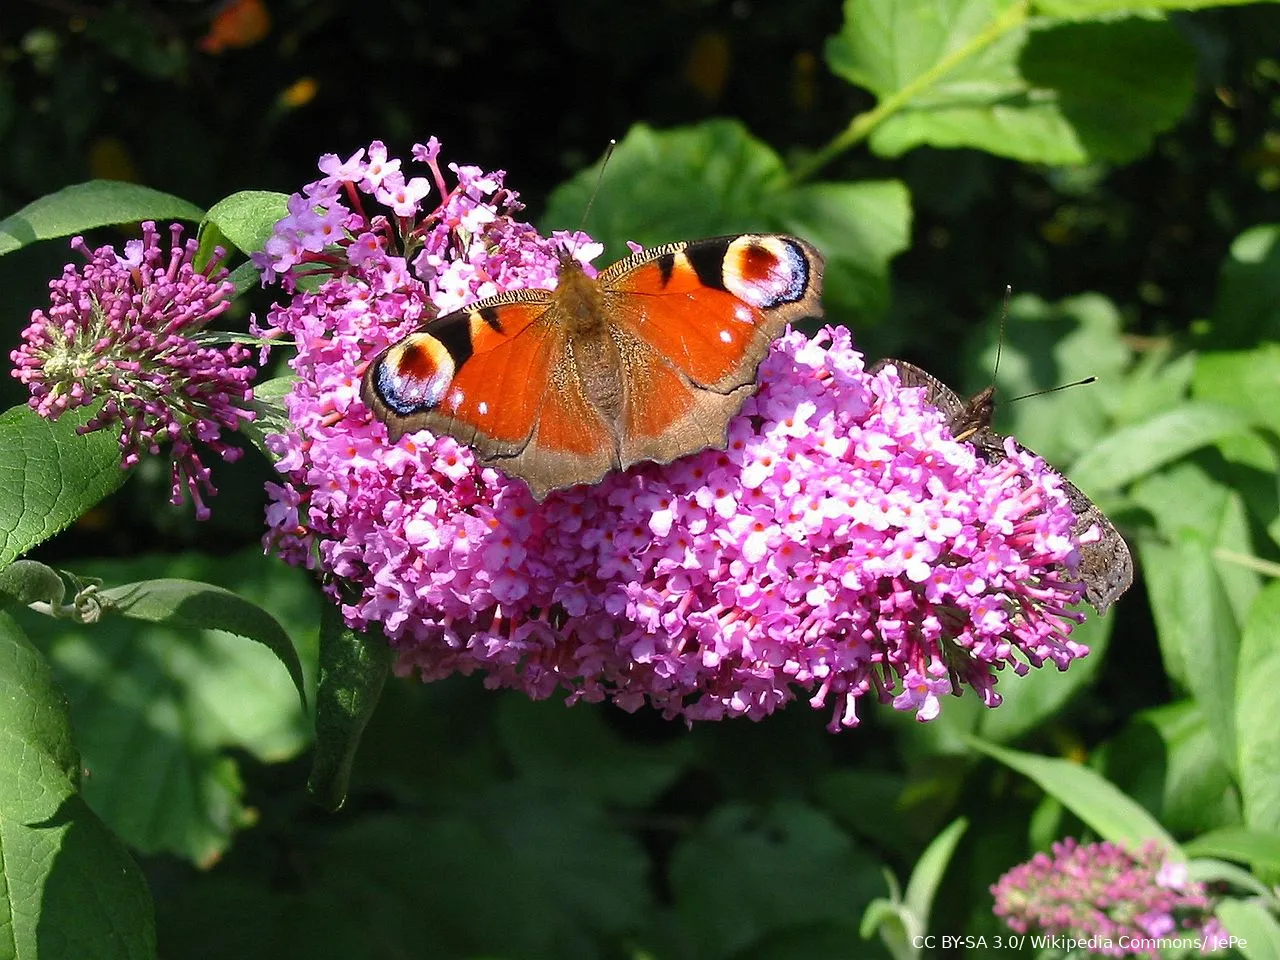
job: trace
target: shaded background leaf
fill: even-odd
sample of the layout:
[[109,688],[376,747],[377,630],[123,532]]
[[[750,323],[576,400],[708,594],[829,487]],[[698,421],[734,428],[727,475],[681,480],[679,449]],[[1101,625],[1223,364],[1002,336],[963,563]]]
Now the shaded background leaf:
[[6,917],[3,949],[11,956],[85,957],[142,960],[156,956],[152,907],[145,879],[123,845],[86,806],[76,789],[80,781],[79,758],[72,740],[67,700],[58,688],[47,665],[12,619],[0,612],[0,885]]
[[150,220],[200,220],[203,210],[184,200],[138,184],[99,180],[69,186],[40,198],[0,221],[0,256],[37,241],[70,236],[98,227]]
[[[296,755],[309,742],[309,726],[287,673],[268,649],[218,631],[159,625],[112,617],[90,626],[51,620],[23,612],[21,620],[40,647],[46,651],[69,698],[86,770],[85,799],[116,833],[141,852],[170,852],[206,865],[223,852],[235,832],[253,823],[255,816],[245,803],[241,766],[228,751],[242,751],[262,761],[279,761]],[[102,576],[109,584],[124,578],[149,578],[160,572],[184,574],[219,583],[261,604],[285,625],[307,664],[314,663],[317,599],[305,575],[256,554],[219,561],[194,555],[79,564],[77,573]]]
[[75,430],[92,416],[91,407],[69,412],[54,423],[43,419],[28,407],[18,407],[0,414],[0,567],[64,529],[125,481],[126,475],[120,466],[120,455],[115,439],[103,430],[80,436]]

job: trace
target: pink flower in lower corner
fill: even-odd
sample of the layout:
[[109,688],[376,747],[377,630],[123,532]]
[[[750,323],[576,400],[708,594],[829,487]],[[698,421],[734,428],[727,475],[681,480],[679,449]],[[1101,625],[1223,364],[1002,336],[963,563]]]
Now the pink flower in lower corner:
[[1133,853],[1111,842],[1081,844],[1071,837],[1052,845],[1052,856],[1042,852],[1003,875],[990,889],[995,899],[995,911],[1014,931],[1075,940],[1093,956],[1160,958],[1162,945],[1171,941],[1199,939],[1206,954],[1226,947],[1226,931],[1212,914],[1216,904],[1203,883],[1188,880],[1185,864],[1169,860],[1168,851],[1152,840]]
[[162,444],[169,444],[172,461],[172,493],[175,506],[189,493],[201,520],[210,514],[202,498],[216,493],[197,447],[203,446],[230,462],[242,452],[221,440],[222,430],[233,431],[255,416],[248,408],[255,369],[249,362],[250,351],[239,345],[216,346],[200,338],[203,329],[229,306],[232,289],[218,255],[201,271],[192,264],[198,245],[194,238],[182,243],[182,226],[173,224],[166,244],[152,222],[144,222],[141,239],[128,242],[123,257],[108,245],[92,251],[80,236],[70,243],[88,262],[66,265],[62,277],[50,282],[51,300],[48,310],[34,310],[20,346],[9,354],[15,366],[11,374],[29,387],[31,407],[44,417],[55,420],[67,410],[101,401],[102,407],[78,432],[119,427],[123,469],[134,467],[144,453],[158,454]]
[[328,266],[328,279],[273,309],[268,326],[296,342],[296,383],[286,402],[294,431],[272,439],[284,482],[272,486],[268,541],[290,562],[317,566],[351,585],[341,610],[350,626],[382,629],[398,652],[398,670],[430,679],[480,670],[492,686],[514,687],[540,698],[564,688],[571,700],[611,700],[629,710],[648,703],[668,716],[691,720],[765,716],[799,696],[830,712],[832,729],[855,725],[864,694],[929,720],[940,711],[940,695],[972,687],[987,705],[997,705],[996,673],[1007,665],[1020,674],[1049,660],[1061,669],[1088,650],[1068,639],[1079,597],[1072,513],[1056,476],[1040,460],[1010,445],[1008,459],[990,465],[948,435],[940,413],[886,372],[870,378],[845,329],[788,333],[776,343],[760,369],[760,390],[731,425],[728,449],[704,451],[665,466],[643,465],[535,502],[522,482],[478,465],[467,447],[420,431],[392,446],[359,398],[360,372],[378,350],[436,314],[499,290],[554,283],[556,247],[513,217],[519,207],[497,174],[456,166],[459,186],[447,191],[431,145],[414,156],[430,164],[441,196],[439,207],[405,217],[372,211],[360,156],[321,164],[330,175],[306,188],[312,206],[347,215],[348,237],[313,254],[295,221],[284,224],[263,266],[289,276]]

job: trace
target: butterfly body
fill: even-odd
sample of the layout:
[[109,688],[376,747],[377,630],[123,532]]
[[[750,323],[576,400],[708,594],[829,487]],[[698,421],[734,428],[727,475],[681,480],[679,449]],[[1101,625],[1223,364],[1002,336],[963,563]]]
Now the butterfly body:
[[[1098,538],[1080,543],[1080,564],[1078,573],[1085,586],[1085,599],[1101,614],[1130,587],[1133,575],[1132,558],[1127,544],[1111,522],[1088,497],[1066,478],[1060,476],[1062,487],[1076,519],[1073,532],[1078,540],[1096,526]],[[966,400],[945,384],[921,368],[901,360],[887,359],[874,363],[868,371],[872,376],[888,365],[896,366],[902,387],[922,387],[927,400],[944,413],[955,440],[969,441],[983,460],[993,462],[1006,458],[1005,437],[992,428],[995,413],[994,386],[988,387]]]
[[820,315],[822,257],[812,246],[796,238],[766,233],[665,245],[619,261],[592,278],[575,259],[562,258],[556,290],[515,290],[432,321],[372,359],[362,383],[362,400],[387,427],[390,439],[424,428],[472,446],[479,461],[524,479],[538,500],[554,489],[597,481],[607,473],[644,461],[666,463],[697,450],[725,445],[728,423],[756,388],[756,372],[771,343],[792,322]]

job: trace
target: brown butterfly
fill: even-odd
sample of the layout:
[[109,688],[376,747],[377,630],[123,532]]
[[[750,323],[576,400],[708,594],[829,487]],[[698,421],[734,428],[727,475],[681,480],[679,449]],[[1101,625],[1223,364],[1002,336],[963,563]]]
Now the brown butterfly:
[[663,245],[620,260],[592,279],[574,258],[562,256],[556,290],[526,289],[505,293],[434,320],[373,358],[363,378],[361,397],[395,442],[403,434],[425,428],[473,447],[478,460],[524,480],[537,500],[554,489],[598,481],[606,474],[646,460],[663,464],[702,449],[725,446],[729,422],[757,387],[756,372],[771,343],[791,323],[821,316],[822,257],[810,243],[785,235],[752,234]]
[[[1076,521],[1073,534],[1078,538],[1096,524],[1101,534],[1097,541],[1080,545],[1081,560],[1078,574],[1085,585],[1085,597],[1101,615],[1131,586],[1133,574],[1132,558],[1127,544],[1106,516],[1087,496],[1065,478],[1059,475]],[[1004,436],[992,428],[995,410],[994,385],[984,389],[967,401],[949,387],[919,367],[901,360],[885,359],[872,364],[868,372],[873,375],[888,365],[896,366],[902,387],[924,387],[926,399],[943,413],[956,440],[969,441],[983,459],[991,462],[1005,458]],[[1019,443],[1019,449],[1030,452]]]

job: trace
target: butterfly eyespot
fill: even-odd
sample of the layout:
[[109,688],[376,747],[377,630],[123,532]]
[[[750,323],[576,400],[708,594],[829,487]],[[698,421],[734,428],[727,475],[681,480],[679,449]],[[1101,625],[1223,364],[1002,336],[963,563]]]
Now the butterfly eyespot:
[[420,333],[411,336],[388,349],[382,357],[374,361],[372,376],[377,397],[396,414],[404,416],[432,409],[438,406],[455,373],[455,362],[444,344],[430,334]]
[[808,286],[810,268],[808,259],[801,248],[793,241],[780,237],[746,236],[731,242],[724,259],[723,278],[725,289],[747,303],[754,306],[767,309],[802,299]]

